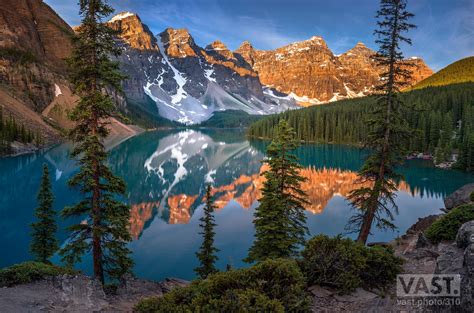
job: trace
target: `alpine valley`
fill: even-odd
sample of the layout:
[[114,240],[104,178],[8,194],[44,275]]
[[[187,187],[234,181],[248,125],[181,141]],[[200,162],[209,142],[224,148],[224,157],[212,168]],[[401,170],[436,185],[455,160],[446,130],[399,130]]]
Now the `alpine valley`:
[[[245,42],[235,51],[230,51],[223,42],[217,40],[205,47],[198,46],[189,32],[185,29],[168,28],[155,36],[136,14],[125,12],[112,17],[106,24],[117,32],[117,44],[123,51],[118,60],[127,79],[123,83],[123,92],[111,91],[121,114],[111,120],[111,127],[116,137],[131,136],[140,130],[128,124],[129,118],[136,124],[147,127],[199,124],[211,118],[216,112],[225,111],[237,114],[266,115],[310,105],[322,104],[342,99],[371,95],[383,69],[377,67],[370,57],[375,52],[361,43],[341,55],[334,55],[322,37],[315,37],[270,51],[255,49],[250,42]],[[72,94],[64,60],[71,54],[72,48],[71,40],[74,30],[46,4],[39,0],[4,0],[0,12],[0,97],[5,115],[9,114],[32,130],[42,133],[47,144],[58,140],[58,129],[67,129],[72,126],[66,115],[74,106],[76,99]],[[406,61],[417,65],[410,83],[414,84],[430,76],[432,71],[421,58],[413,57]]]

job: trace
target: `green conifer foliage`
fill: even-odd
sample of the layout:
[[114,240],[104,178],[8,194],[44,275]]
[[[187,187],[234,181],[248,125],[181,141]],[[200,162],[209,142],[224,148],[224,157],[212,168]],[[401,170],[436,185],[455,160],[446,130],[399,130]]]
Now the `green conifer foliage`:
[[126,188],[123,180],[112,173],[106,163],[107,155],[102,141],[108,135],[107,120],[113,114],[114,106],[112,98],[103,91],[108,87],[120,90],[119,84],[123,77],[118,70],[119,64],[110,60],[110,55],[118,55],[119,51],[114,44],[113,32],[101,21],[114,11],[104,0],[79,0],[82,21],[74,39],[74,50],[69,62],[74,93],[79,96],[78,102],[70,117],[77,124],[71,132],[71,138],[75,144],[72,154],[77,160],[79,171],[69,182],[70,186],[78,188],[84,197],[78,204],[63,209],[62,216],[67,217],[87,217],[85,221],[70,227],[71,234],[68,243],[61,251],[64,261],[70,264],[77,263],[85,253],[92,252],[94,276],[103,283],[106,275],[113,279],[119,279],[130,271],[133,263],[129,256],[130,252],[126,245],[131,239],[129,228],[130,208],[116,198],[124,193]]
[[382,229],[393,229],[393,209],[396,213],[398,208],[394,200],[397,189],[396,181],[402,177],[396,172],[396,166],[400,165],[406,152],[409,134],[408,124],[402,115],[403,103],[398,94],[405,86],[411,74],[403,62],[403,54],[398,46],[403,42],[411,45],[411,41],[403,34],[415,26],[407,22],[414,15],[406,11],[406,0],[381,0],[380,8],[377,14],[379,29],[374,31],[378,38],[376,42],[379,46],[379,50],[374,58],[380,67],[387,69],[381,76],[381,83],[377,87],[379,97],[374,110],[368,122],[371,131],[368,136],[367,146],[373,151],[359,172],[362,181],[372,183],[372,187],[362,187],[350,193],[349,198],[357,213],[349,220],[348,228],[359,232],[357,240],[365,245],[373,224]]
[[195,272],[203,279],[207,278],[207,276],[218,271],[214,265],[218,258],[215,254],[220,250],[214,247],[214,238],[215,234],[214,229],[216,225],[213,214],[216,208],[213,200],[211,194],[211,187],[209,184],[206,189],[206,203],[204,207],[204,216],[200,218],[200,226],[202,230],[200,233],[203,237],[203,241],[198,252],[197,251],[196,255],[200,262],[200,266],[195,269]]
[[306,219],[304,206],[307,202],[305,193],[300,186],[305,179],[299,172],[301,167],[292,151],[297,148],[298,144],[295,138],[295,132],[283,118],[279,123],[276,135],[274,139],[267,149],[266,159],[264,163],[268,164],[269,169],[263,173],[266,179],[262,191],[262,197],[259,201],[259,205],[254,215],[254,223],[256,231],[255,240],[246,259],[247,262],[258,262],[268,259],[285,258],[297,255],[299,245],[303,244],[308,230],[305,224]]
[[51,184],[49,174],[48,166],[44,163],[43,168],[43,173],[39,192],[37,198],[38,202],[38,206],[35,211],[36,222],[31,225],[32,229],[32,240],[30,249],[37,261],[45,263],[50,263],[49,259],[58,249],[58,242],[55,235],[57,230],[56,219],[56,213],[53,207],[54,196],[52,192]]

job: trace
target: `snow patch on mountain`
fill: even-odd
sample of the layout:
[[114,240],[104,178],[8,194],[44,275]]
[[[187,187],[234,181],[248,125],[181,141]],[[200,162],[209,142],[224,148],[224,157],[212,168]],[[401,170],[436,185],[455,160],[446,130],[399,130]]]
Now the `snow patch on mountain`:
[[121,20],[127,18],[127,17],[136,16],[136,14],[129,12],[123,12],[116,15],[109,20],[109,22],[113,22]]
[[171,95],[173,104],[181,105],[180,101],[181,101],[187,97],[187,94],[183,88],[187,81],[183,74],[178,71],[171,63],[168,58],[167,54],[164,52],[165,50],[163,43],[160,37],[158,41],[159,50],[164,60],[174,73],[174,79],[177,83],[178,84],[178,88],[175,95]]
[[55,85],[55,97],[59,97],[57,96],[62,95],[62,92],[60,88],[56,83]]

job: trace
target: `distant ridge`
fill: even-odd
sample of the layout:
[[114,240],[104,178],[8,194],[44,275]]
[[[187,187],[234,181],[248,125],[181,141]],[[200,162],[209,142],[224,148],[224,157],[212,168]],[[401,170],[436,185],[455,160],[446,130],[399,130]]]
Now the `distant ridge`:
[[470,82],[474,82],[474,55],[460,60],[453,63],[449,65],[427,78],[416,84],[412,89],[419,89],[429,87],[441,86],[459,83]]

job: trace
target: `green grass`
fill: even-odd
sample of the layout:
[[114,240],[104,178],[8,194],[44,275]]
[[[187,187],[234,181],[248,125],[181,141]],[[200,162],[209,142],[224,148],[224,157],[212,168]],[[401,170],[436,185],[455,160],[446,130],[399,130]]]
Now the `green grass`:
[[440,86],[459,83],[470,82],[474,82],[474,57],[469,57],[455,62],[442,69],[436,73],[420,82],[415,85],[412,89],[423,89],[421,88]]
[[24,284],[29,283],[43,279],[47,277],[68,274],[77,274],[78,272],[74,270],[54,265],[47,264],[39,262],[34,262],[30,261],[25,263],[16,264],[6,268],[0,269],[0,287],[9,287],[20,284]]

